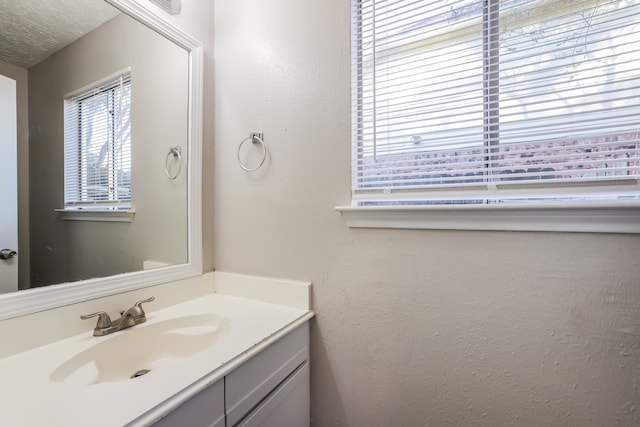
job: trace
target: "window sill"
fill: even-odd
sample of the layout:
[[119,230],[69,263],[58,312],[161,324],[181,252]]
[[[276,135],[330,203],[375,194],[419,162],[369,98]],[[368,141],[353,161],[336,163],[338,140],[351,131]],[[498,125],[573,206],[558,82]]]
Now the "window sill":
[[57,209],[54,211],[61,213],[62,220],[71,221],[84,221],[107,222],[133,222],[133,218],[136,210],[130,209]]
[[371,207],[341,206],[335,207],[345,219],[347,226],[354,228],[436,229],[445,230],[489,230],[611,233],[640,233],[640,203],[619,203],[603,205],[590,204],[578,205],[574,204],[554,205],[490,205],[442,206],[375,206]]

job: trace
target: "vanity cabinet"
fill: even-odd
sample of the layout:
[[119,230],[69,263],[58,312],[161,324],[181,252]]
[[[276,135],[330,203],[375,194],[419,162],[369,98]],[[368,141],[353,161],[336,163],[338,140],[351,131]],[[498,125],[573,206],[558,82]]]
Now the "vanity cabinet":
[[309,336],[308,321],[260,352],[221,379],[201,392],[155,423],[154,427],[182,426],[233,427],[281,427],[285,426],[304,427],[310,425],[309,356]]
[[[248,361],[225,377],[225,404],[227,420],[227,426],[263,426],[272,417],[278,418],[291,416],[277,426],[301,426],[309,425],[309,381],[308,366],[309,348],[308,322],[307,322]],[[289,413],[283,409],[293,405],[297,411]],[[293,401],[300,401],[294,406]]]

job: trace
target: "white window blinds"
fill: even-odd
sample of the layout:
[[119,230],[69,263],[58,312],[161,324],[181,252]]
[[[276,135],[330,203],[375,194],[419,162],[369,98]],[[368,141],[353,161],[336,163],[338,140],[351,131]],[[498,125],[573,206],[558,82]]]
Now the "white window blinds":
[[428,1],[404,0],[353,0],[352,47],[353,150],[352,157],[353,200],[355,205],[493,203],[533,201],[611,201],[638,200],[640,193],[640,1],[516,0],[448,0]]
[[99,86],[71,97],[65,100],[64,120],[65,208],[81,207],[110,208],[129,207],[131,198],[131,130],[130,125],[131,89],[130,74],[124,74]]

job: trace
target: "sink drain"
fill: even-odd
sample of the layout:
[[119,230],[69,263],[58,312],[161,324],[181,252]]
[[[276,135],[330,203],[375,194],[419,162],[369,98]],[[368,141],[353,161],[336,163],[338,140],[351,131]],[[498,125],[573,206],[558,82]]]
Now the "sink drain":
[[148,369],[141,369],[132,374],[130,378],[136,378],[142,376],[146,374],[151,371]]

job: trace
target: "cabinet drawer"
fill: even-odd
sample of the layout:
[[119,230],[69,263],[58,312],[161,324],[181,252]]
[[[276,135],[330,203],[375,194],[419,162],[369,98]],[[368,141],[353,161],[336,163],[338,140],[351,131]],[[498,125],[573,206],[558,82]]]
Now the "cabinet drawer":
[[234,426],[272,391],[294,371],[308,359],[309,347],[309,336],[308,323],[306,323],[264,350],[225,377],[225,405],[227,412],[227,426]]
[[202,427],[225,427],[224,398],[224,380],[220,380],[215,383],[193,397],[153,424],[153,427],[172,427],[179,426]]

